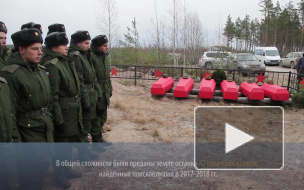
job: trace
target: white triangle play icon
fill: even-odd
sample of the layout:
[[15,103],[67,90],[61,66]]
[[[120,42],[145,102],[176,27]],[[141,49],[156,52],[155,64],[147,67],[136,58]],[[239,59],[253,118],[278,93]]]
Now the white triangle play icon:
[[225,123],[225,153],[229,153],[231,151],[248,142],[254,139],[254,137],[245,133],[242,131],[232,126],[227,123]]

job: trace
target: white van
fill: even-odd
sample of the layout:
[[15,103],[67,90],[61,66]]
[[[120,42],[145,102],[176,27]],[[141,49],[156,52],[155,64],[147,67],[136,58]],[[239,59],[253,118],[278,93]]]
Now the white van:
[[275,47],[256,47],[255,50],[254,54],[258,59],[263,61],[265,65],[280,65],[282,61],[282,60],[279,53],[278,49]]

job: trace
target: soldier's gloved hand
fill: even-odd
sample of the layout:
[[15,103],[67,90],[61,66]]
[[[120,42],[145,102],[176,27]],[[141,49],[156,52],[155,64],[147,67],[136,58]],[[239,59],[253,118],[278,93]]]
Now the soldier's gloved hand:
[[112,91],[110,91],[110,97],[112,97]]
[[90,107],[86,107],[88,108],[82,108],[83,113],[90,113],[90,109],[91,111]]
[[54,128],[55,135],[61,134],[61,136],[64,131],[64,129],[65,125],[64,127],[65,124],[63,123],[59,125],[55,125]]

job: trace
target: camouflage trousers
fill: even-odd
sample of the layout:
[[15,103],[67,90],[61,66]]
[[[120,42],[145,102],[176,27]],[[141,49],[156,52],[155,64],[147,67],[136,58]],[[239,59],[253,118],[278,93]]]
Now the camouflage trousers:
[[103,127],[107,120],[107,109],[104,109],[101,114],[100,117],[100,128],[99,128],[101,133],[105,132],[104,131]]

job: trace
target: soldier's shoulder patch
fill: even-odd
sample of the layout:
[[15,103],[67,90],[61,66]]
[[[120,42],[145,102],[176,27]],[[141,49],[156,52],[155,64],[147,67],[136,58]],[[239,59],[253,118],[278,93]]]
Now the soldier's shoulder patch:
[[7,82],[4,78],[0,77],[0,82],[7,83]]
[[20,69],[20,65],[16,64],[11,64],[13,65],[9,65],[3,69],[5,71],[10,73],[14,73],[19,67]]
[[78,56],[80,53],[79,51],[75,51],[74,53],[73,51],[73,54]]
[[59,61],[58,58],[53,58],[55,59],[52,59],[50,63],[54,65],[56,65],[58,62]]
[[44,70],[48,69],[46,67],[39,64],[38,63],[38,67],[42,69],[46,69]]

